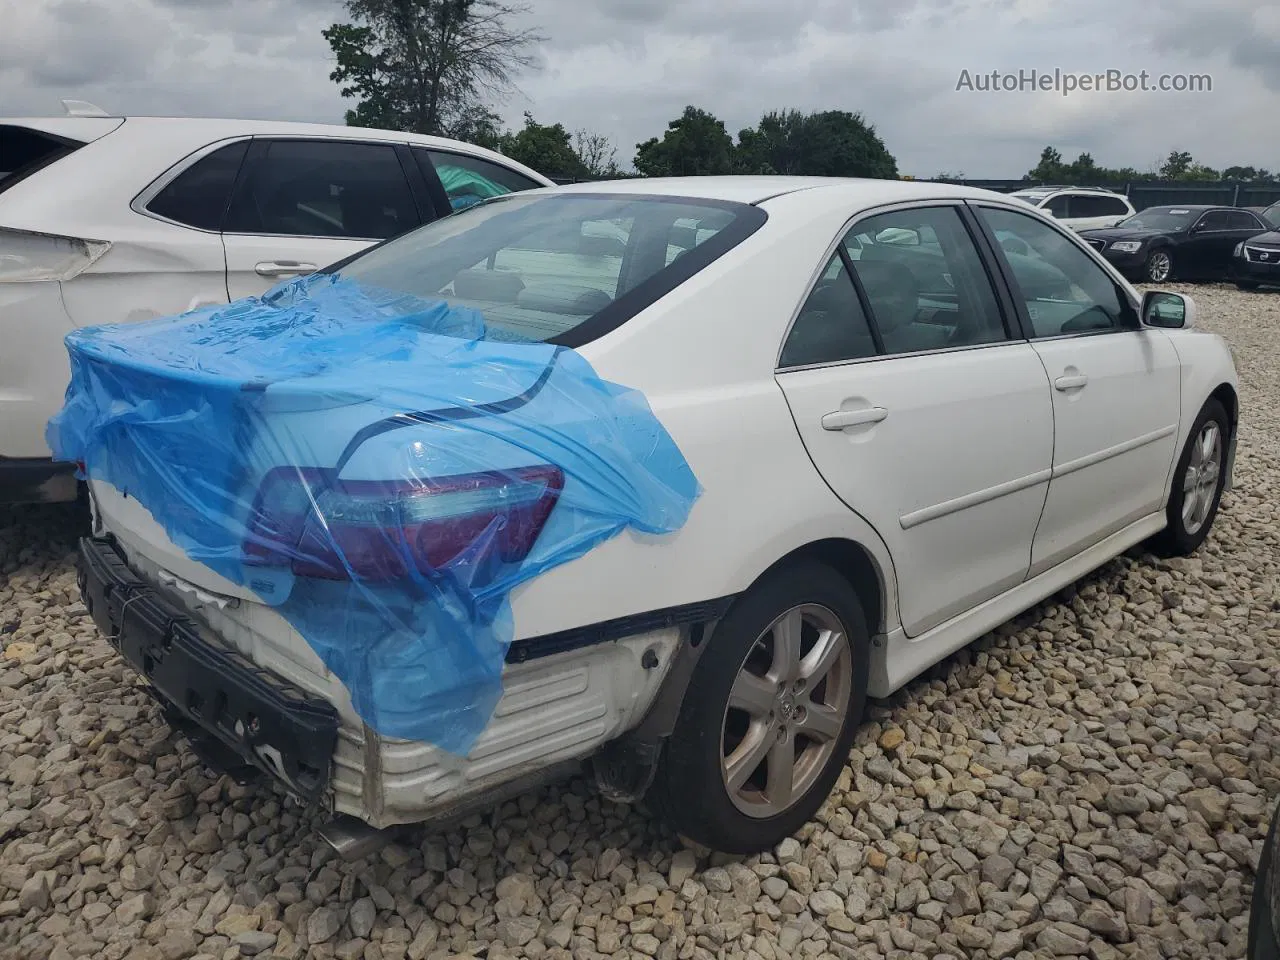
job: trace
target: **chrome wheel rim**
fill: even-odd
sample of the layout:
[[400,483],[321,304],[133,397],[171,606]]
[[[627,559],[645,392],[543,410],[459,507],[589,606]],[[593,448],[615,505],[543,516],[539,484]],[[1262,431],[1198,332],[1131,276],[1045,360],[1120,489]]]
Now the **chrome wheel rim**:
[[1158,282],[1162,282],[1168,279],[1171,269],[1171,261],[1168,254],[1162,252],[1158,252],[1151,255],[1149,262],[1149,276],[1152,281]]
[[1215,500],[1222,467],[1222,437],[1220,427],[1216,421],[1208,421],[1203,427],[1193,443],[1190,459],[1184,476],[1183,485],[1182,521],[1187,535],[1197,534],[1207,521]]
[[761,819],[781,814],[807,793],[826,768],[846,722],[853,679],[851,650],[840,619],[830,610],[818,604],[803,604],[786,610],[755,640],[740,666],[722,722],[721,739],[721,770],[724,784],[735,807],[749,817]]

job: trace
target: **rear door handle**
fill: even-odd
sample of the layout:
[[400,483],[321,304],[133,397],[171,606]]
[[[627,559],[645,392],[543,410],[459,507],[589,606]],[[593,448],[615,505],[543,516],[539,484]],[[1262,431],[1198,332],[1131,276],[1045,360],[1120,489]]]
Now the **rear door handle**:
[[308,274],[317,270],[317,265],[313,263],[283,260],[279,261],[265,261],[255,264],[255,272],[261,277],[278,277]]
[[825,430],[838,431],[850,427],[881,422],[888,417],[888,410],[881,407],[868,407],[850,410],[843,410],[831,412],[822,417],[821,424]]
[[1073,375],[1065,375],[1058,378],[1054,381],[1054,387],[1060,391],[1068,391],[1073,389],[1082,388],[1088,383],[1088,377],[1082,374],[1077,374]]

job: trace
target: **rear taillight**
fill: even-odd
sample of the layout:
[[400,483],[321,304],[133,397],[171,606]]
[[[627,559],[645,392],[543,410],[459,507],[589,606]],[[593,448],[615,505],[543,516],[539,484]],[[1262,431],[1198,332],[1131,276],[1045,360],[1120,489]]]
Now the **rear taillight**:
[[544,466],[431,479],[388,481],[338,480],[327,470],[276,468],[264,479],[243,546],[246,564],[288,567],[298,576],[337,580],[353,579],[383,581],[467,566],[470,581],[492,564],[520,562],[531,550],[563,488],[563,473],[553,466]]
[[104,241],[79,239],[27,231],[0,228],[0,282],[66,281],[75,277],[109,250],[111,243]]

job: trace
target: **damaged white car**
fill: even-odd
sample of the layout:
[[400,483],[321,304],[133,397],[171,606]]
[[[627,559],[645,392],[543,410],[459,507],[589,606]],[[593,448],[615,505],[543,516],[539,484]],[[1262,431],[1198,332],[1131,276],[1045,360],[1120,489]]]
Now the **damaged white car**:
[[887,696],[926,668],[1136,544],[1186,554],[1205,541],[1230,478],[1238,418],[1237,376],[1223,340],[1196,329],[1194,302],[1178,293],[1138,293],[1070,231],[1018,201],[970,188],[900,182],[712,177],[578,185],[499,197],[360,254],[317,277],[208,315],[72,338],[73,391],[49,433],[59,456],[79,461],[91,485],[96,530],[81,543],[82,591],[97,622],[215,765],[263,770],[295,793],[347,817],[333,835],[449,816],[588,764],[610,797],[647,799],[680,833],[712,848],[742,853],[771,847],[815,815],[841,772],[867,698]]

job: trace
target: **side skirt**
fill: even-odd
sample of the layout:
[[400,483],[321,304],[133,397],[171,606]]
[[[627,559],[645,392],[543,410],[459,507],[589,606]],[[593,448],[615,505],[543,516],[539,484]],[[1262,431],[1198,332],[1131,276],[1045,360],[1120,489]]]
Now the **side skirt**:
[[1163,511],[1142,518],[1080,553],[1007,591],[959,615],[914,639],[908,639],[900,628],[878,640],[884,645],[882,655],[874,659],[868,693],[874,697],[886,697],[926,670],[986,633],[1004,623],[1163,529],[1166,525],[1166,515]]

